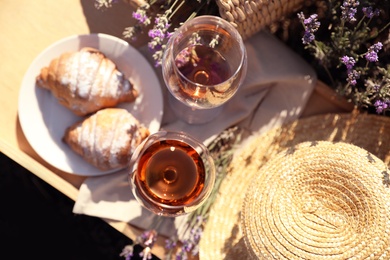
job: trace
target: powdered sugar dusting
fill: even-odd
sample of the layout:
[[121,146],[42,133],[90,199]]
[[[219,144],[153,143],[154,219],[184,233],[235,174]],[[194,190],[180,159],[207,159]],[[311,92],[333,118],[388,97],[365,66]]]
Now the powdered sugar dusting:
[[119,122],[122,122],[116,126],[113,130],[114,132],[114,136],[112,140],[111,139],[110,155],[108,159],[109,165],[112,167],[118,167],[119,165],[119,160],[118,155],[120,154],[121,148],[122,150],[124,146],[125,147],[128,142],[127,137],[122,136],[121,132],[122,133],[124,129],[124,124],[121,123],[124,122],[123,114],[121,114],[118,118]]
[[[85,156],[95,165],[104,167],[115,168],[121,167],[123,162],[123,157],[132,153],[135,147],[140,141],[140,135],[137,127],[139,122],[129,113],[125,110],[119,110],[114,113],[108,115],[110,118],[105,119],[105,124],[99,124],[99,120],[103,120],[101,117],[103,116],[104,110],[102,110],[90,117],[89,121],[84,123],[83,129],[81,133],[80,143],[83,147]],[[123,151],[127,149],[130,151],[124,155]]]
[[121,83],[123,80],[123,75],[120,71],[116,70],[117,71],[114,71],[105,89],[105,95],[113,97],[120,96],[121,92],[120,93]]
[[91,90],[91,96],[97,96],[101,95],[104,90],[104,88],[109,80],[110,77],[112,72],[113,66],[110,66],[110,62],[106,59],[103,59],[100,64],[100,66],[98,69],[97,75]]
[[76,92],[77,81],[79,65],[79,61],[77,57],[79,53],[73,53],[69,59],[69,62],[66,62],[65,70],[63,74],[60,78],[59,80],[62,85],[68,85],[71,93],[74,95]]
[[118,155],[123,149],[130,148],[127,154],[129,157],[131,153],[132,154],[134,147],[132,143],[134,139],[134,134],[137,133],[137,122],[135,118],[130,114],[125,111],[118,117],[121,123],[116,126],[114,138],[112,140],[110,153],[109,164],[114,167],[120,166],[118,159]]
[[72,54],[65,66],[65,70],[63,74],[59,80],[62,85],[67,85],[69,88],[71,93],[74,95],[78,94],[82,98],[88,99],[93,87],[97,72],[100,71],[99,68],[101,57],[100,55],[96,55],[88,51],[81,51]]
[[94,130],[90,128],[90,124],[84,123],[83,123],[78,126],[79,132],[79,142],[83,150],[82,153],[83,151],[84,156],[89,157],[91,156],[91,150],[90,148],[93,143],[93,135],[91,135],[91,131],[93,131]]
[[77,84],[77,89],[79,96],[83,98],[87,98],[90,92],[96,75],[97,69],[100,63],[99,57],[95,55],[93,55],[89,52],[80,52],[80,64],[78,74],[79,74]]
[[67,87],[71,98],[76,98],[81,101],[76,104],[72,104],[76,107],[70,107],[74,111],[78,111],[82,114],[95,111],[88,111],[84,108],[100,107],[105,100],[119,100],[131,90],[132,86],[125,78],[123,72],[118,69],[113,61],[104,56],[104,54],[96,50],[84,49],[80,51],[72,53],[65,56],[63,62],[60,61],[62,68],[58,79],[60,84]]
[[91,155],[93,155],[96,148],[96,144],[97,144],[96,140],[97,136],[96,132],[97,126],[96,128],[97,122],[97,117],[95,116],[92,121],[91,124],[92,125],[91,132],[89,135],[89,141],[90,142],[89,152],[91,156],[92,163],[95,165],[97,165],[98,162],[98,158],[94,156]]

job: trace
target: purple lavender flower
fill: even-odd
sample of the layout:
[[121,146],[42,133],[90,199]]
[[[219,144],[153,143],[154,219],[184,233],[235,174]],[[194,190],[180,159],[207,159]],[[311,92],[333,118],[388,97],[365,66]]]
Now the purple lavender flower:
[[137,20],[141,23],[144,23],[146,21],[147,17],[146,15],[142,14],[139,12],[133,12],[132,15],[133,18]]
[[378,51],[382,49],[383,45],[381,42],[377,42],[379,43],[373,44],[370,48],[370,50],[378,52]]
[[165,34],[161,29],[155,28],[150,30],[149,29],[148,36],[151,38],[159,38],[163,39],[165,38]]
[[374,105],[376,109],[377,114],[379,114],[383,112],[384,110],[388,108],[388,106],[387,102],[384,102],[380,100],[376,100],[376,103],[375,101]]
[[187,260],[188,258],[186,251],[182,250],[180,250],[176,255],[176,260]]
[[304,20],[304,25],[305,25],[311,28],[318,28],[320,24],[317,20],[318,19],[318,15],[316,14],[312,14],[311,16],[305,19]]
[[175,59],[175,63],[178,68],[181,68],[189,63],[192,55],[191,51],[187,48],[185,49],[184,49],[177,55]]
[[376,8],[374,11],[374,16],[379,16],[381,11],[379,10],[381,9]]
[[200,227],[199,227],[192,229],[191,232],[193,239],[195,243],[199,242],[200,239],[203,231],[204,230]]
[[144,5],[146,6],[139,7],[136,11],[132,13],[132,17],[138,21],[140,23],[146,26],[150,24],[151,22],[148,16],[146,11],[149,9],[149,5]]
[[130,260],[133,256],[134,246],[132,245],[126,245],[122,250],[122,252],[120,254],[121,257],[125,257],[125,260]]
[[342,11],[341,18],[342,19],[346,21],[352,22],[356,21],[355,14],[356,16],[357,10],[357,6],[360,4],[359,1],[355,0],[344,0],[344,1],[341,7],[340,7]]
[[346,55],[344,56],[340,59],[345,65],[348,71],[352,70],[352,69],[354,66],[356,62],[354,58],[352,57],[346,56]]
[[170,250],[176,247],[177,243],[176,242],[174,239],[168,239],[166,240],[165,241],[165,248],[169,250]]
[[371,6],[369,7],[363,7],[362,10],[364,14],[367,18],[371,18],[375,16],[379,16],[380,12],[380,10],[376,8],[375,11]]
[[316,39],[314,34],[318,29],[320,27],[320,23],[318,20],[318,16],[317,14],[313,14],[311,15],[307,18],[306,19],[304,15],[301,11],[301,13],[298,13],[298,17],[301,21],[303,24],[305,30],[304,35],[302,39],[303,44],[308,44]]
[[167,31],[170,26],[168,19],[164,16],[161,16],[156,18],[154,27],[150,30],[149,29],[148,35],[151,39],[148,44],[149,49],[154,52],[153,57],[156,62],[155,65],[157,67],[161,65],[161,60],[164,49],[164,41],[172,35]]
[[315,40],[315,38],[314,34],[310,32],[305,30],[304,37],[303,35],[302,40],[303,44],[307,44]]
[[352,70],[348,72],[347,82],[351,85],[353,85],[353,86],[357,84],[357,79],[361,78],[360,77],[360,73],[359,72],[355,70]]
[[378,61],[378,57],[377,53],[382,49],[383,45],[381,42],[379,42],[369,47],[368,51],[365,55],[366,60],[370,62],[376,62]]
[[367,61],[372,62],[377,62],[378,60],[378,56],[376,52],[372,51],[367,53],[366,53],[365,57]]
[[154,244],[157,239],[157,233],[156,231],[152,229],[153,230],[148,230],[144,232],[140,235],[140,241],[143,246],[149,247],[153,247]]
[[155,18],[155,24],[156,24],[161,28],[168,29],[170,26],[169,21],[165,18],[167,17],[161,16],[163,17],[159,17]]
[[187,240],[186,239],[183,243],[182,250],[186,252],[190,252],[192,249],[194,245],[191,241]]

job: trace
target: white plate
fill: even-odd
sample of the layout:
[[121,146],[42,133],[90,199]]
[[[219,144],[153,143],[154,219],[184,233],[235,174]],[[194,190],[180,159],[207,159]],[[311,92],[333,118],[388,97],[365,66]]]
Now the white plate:
[[153,133],[159,130],[163,112],[163,97],[159,81],[152,67],[140,53],[125,41],[110,35],[100,34],[90,34],[72,36],[61,40],[46,48],[32,63],[24,76],[19,95],[18,113],[21,126],[24,133],[31,146],[43,159],[56,168],[69,173],[85,176],[97,176],[109,173],[114,171],[102,171],[89,164],[62,142],[62,138],[66,128],[82,118],[75,115],[69,110],[58,103],[49,91],[36,87],[35,80],[42,67],[48,66],[51,60],[68,51],[76,51],[84,47],[91,47],[101,50],[109,58],[115,62],[118,67],[127,77],[131,79],[140,94],[135,103],[122,103],[119,107],[125,108],[130,112]]

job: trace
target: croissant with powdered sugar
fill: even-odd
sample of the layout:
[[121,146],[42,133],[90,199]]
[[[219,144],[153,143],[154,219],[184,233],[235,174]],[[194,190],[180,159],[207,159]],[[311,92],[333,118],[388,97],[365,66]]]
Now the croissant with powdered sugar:
[[117,67],[113,61],[108,58],[99,50],[87,47],[75,52],[64,53],[51,61],[48,67],[43,67],[36,79],[37,86],[50,90],[53,95],[58,99],[59,103],[65,106],[79,116],[84,116],[95,112],[103,108],[113,107],[122,102],[133,102],[139,94],[133,85]]
[[149,130],[145,127],[130,113],[126,110],[121,108],[107,108],[101,110],[79,122],[67,128],[64,135],[63,140],[74,151],[91,164],[102,170],[106,170],[123,168],[129,163],[131,155],[139,144],[150,134]]

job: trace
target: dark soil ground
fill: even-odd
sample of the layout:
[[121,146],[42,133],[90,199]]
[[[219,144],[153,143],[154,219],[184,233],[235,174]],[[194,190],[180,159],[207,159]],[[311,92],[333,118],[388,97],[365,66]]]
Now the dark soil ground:
[[125,245],[130,244],[131,240],[110,226],[101,219],[83,215],[76,215],[72,213],[73,201],[4,155],[0,152],[0,259],[35,259],[44,260],[48,259],[59,260],[87,260],[92,259],[96,260],[125,259],[119,255]]

